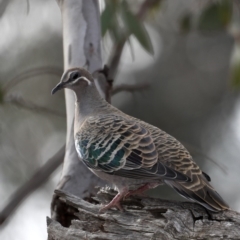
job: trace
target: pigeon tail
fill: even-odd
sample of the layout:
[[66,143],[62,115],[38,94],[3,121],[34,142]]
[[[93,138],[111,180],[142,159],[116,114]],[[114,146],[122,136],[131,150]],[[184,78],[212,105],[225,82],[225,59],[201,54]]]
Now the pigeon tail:
[[189,183],[185,183],[181,182],[165,180],[166,184],[170,185],[173,188],[183,197],[198,203],[203,206],[207,209],[214,212],[217,212],[229,209],[229,206],[215,190],[206,180],[202,178],[201,181],[200,187],[197,188],[191,187]]

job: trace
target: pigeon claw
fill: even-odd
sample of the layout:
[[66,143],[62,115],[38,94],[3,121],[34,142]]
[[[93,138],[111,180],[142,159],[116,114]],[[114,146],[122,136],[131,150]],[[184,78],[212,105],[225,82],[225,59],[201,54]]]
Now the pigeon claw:
[[123,207],[122,207],[120,202],[123,198],[125,194],[125,192],[123,193],[119,193],[114,197],[110,203],[100,208],[99,213],[103,213],[109,209],[113,208],[117,208],[119,210],[123,212],[124,211]]
[[137,195],[144,196],[145,196],[145,193],[144,192],[150,189],[157,187],[160,184],[158,183],[148,183],[144,185],[135,190],[128,191],[126,195],[125,194],[124,199],[129,198],[127,197]]

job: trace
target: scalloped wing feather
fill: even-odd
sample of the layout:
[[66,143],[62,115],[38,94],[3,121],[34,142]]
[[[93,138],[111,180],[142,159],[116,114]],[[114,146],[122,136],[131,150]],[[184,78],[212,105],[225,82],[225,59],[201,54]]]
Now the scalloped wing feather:
[[159,155],[158,150],[149,130],[134,120],[127,119],[121,116],[113,115],[103,115],[101,116],[88,118],[82,126],[76,137],[76,148],[79,154],[88,167],[97,170],[124,177],[133,178],[145,178],[158,179],[163,178],[175,180],[187,181],[191,180],[187,176],[179,172],[159,161]]
[[204,206],[206,208],[212,211],[219,211],[224,210],[229,208],[228,204],[227,204],[209,183],[211,179],[206,173],[202,172],[198,166],[193,160],[190,154],[184,146],[178,141],[173,137],[155,127],[145,123],[144,123],[152,134],[155,143],[158,150],[159,160],[160,161],[170,168],[180,172],[189,177],[192,181],[170,181],[165,178],[165,183],[166,183],[175,189],[179,194],[188,199],[193,200]]

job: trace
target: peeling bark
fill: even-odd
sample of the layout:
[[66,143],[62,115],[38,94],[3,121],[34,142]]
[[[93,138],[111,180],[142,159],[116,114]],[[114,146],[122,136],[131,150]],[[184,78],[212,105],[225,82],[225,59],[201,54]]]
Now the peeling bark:
[[202,207],[195,203],[170,201],[158,199],[132,197],[123,201],[123,205],[126,211],[122,212],[115,210],[110,210],[103,214],[99,214],[100,203],[104,204],[113,198],[116,193],[112,190],[108,189],[101,189],[96,197],[87,201],[60,191],[55,192],[60,198],[61,202],[72,209],[71,214],[72,220],[70,225],[64,227],[58,222],[49,218],[47,219],[48,229],[48,240],[73,240],[77,239],[100,240],[120,240],[125,239],[150,240],[196,239],[201,240],[212,239],[210,240],[225,239],[240,239],[240,214],[234,211],[230,210],[218,213],[212,213],[208,212]]

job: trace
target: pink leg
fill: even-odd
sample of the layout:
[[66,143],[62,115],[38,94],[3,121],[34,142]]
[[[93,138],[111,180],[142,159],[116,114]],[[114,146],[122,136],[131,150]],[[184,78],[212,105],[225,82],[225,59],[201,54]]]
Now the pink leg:
[[162,183],[148,183],[144,185],[135,190],[129,191],[128,192],[124,197],[125,198],[126,198],[133,195],[140,195],[147,190],[154,188],[161,184]]
[[113,208],[114,207],[115,207],[121,211],[123,211],[123,209],[120,203],[120,202],[126,194],[127,192],[128,194],[128,190],[126,189],[123,190],[123,191],[119,193],[114,197],[110,203],[100,208],[99,212],[102,213],[109,209]]

